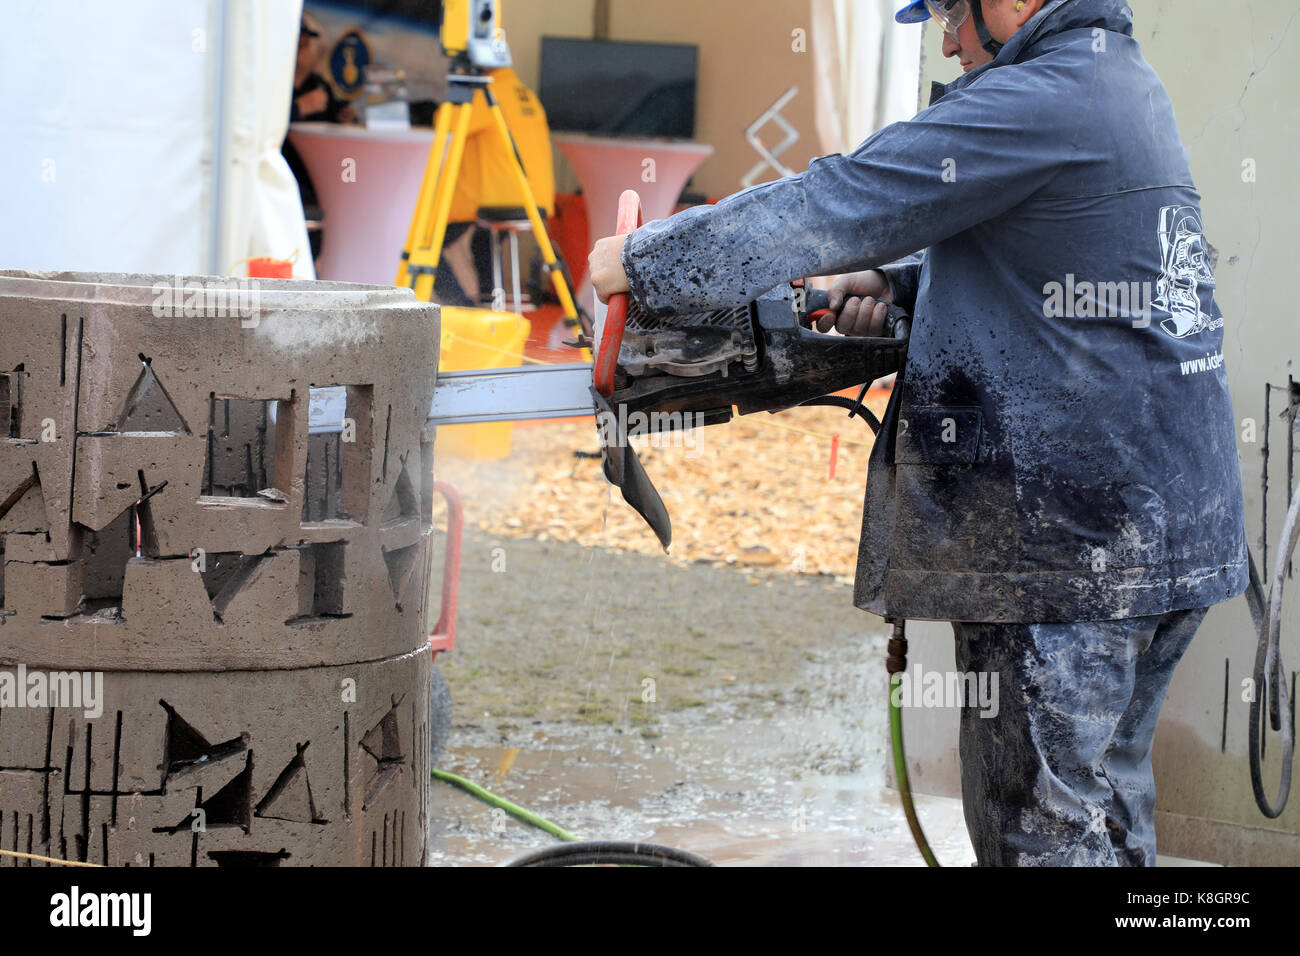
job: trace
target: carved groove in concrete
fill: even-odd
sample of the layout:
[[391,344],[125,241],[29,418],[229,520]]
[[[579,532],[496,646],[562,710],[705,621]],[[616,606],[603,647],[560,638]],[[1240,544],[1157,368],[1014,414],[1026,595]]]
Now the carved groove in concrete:
[[[431,436],[424,428],[437,362],[438,312],[402,290],[346,284],[262,280],[256,320],[235,314],[176,315],[158,307],[159,285],[192,290],[213,277],[0,272],[0,848],[119,865],[418,865],[425,858],[430,657],[427,648],[432,502]],[[18,667],[27,673],[103,672],[99,716],[80,706],[18,705]],[[347,427],[308,430],[311,389],[337,386]]]

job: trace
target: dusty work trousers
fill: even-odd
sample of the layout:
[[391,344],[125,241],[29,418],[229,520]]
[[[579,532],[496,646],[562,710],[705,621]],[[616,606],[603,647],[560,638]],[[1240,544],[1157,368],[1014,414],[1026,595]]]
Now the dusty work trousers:
[[953,623],[958,670],[998,676],[997,715],[981,716],[988,709],[966,705],[962,711],[959,744],[965,817],[979,866],[1153,866],[1156,858],[1154,822],[1155,787],[1150,758],[1155,727],[1173,672],[1208,609],[1202,608],[1154,616],[1110,621],[1055,624]]

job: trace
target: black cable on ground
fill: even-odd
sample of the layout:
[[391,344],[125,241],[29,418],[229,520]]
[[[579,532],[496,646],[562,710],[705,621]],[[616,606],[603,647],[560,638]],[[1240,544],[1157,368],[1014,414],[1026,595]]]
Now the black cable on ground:
[[608,865],[655,867],[712,867],[712,862],[684,850],[647,843],[608,841],[589,841],[555,845],[525,854],[501,865],[511,867],[562,867]]

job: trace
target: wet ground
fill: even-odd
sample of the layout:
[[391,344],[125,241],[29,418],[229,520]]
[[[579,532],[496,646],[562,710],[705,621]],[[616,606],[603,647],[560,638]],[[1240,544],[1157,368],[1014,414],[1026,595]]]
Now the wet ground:
[[[882,622],[852,607],[851,588],[815,576],[704,565],[675,566],[651,556],[467,531],[456,651],[439,659],[454,699],[454,730],[441,764],[587,839],[635,839],[681,847],[726,865],[921,865],[895,792],[884,784],[889,739]],[[555,841],[553,837],[506,817],[447,784],[435,782],[430,845],[433,864],[494,864]],[[973,859],[957,800],[919,796],[918,811],[938,858],[946,865],[968,865]]]

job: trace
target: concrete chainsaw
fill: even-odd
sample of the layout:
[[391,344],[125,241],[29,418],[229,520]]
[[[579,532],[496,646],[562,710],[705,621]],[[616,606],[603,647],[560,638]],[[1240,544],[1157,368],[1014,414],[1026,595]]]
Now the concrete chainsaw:
[[[848,337],[816,332],[812,325],[828,311],[827,294],[795,280],[738,307],[665,317],[650,316],[627,294],[612,295],[602,322],[598,315],[593,340],[580,339],[569,344],[593,349],[594,362],[449,372],[438,375],[428,426],[595,415],[605,476],[651,527],[666,551],[671,541],[671,522],[660,497],[628,439],[635,435],[724,423],[738,413],[775,412],[801,405],[817,404],[842,406],[879,426],[861,402],[870,383],[903,368],[911,318],[891,305],[883,337]],[[638,193],[629,189],[621,195],[616,234],[626,234],[641,225],[641,208]],[[832,394],[856,386],[862,388],[856,400]],[[314,404],[311,422],[318,422]]]

